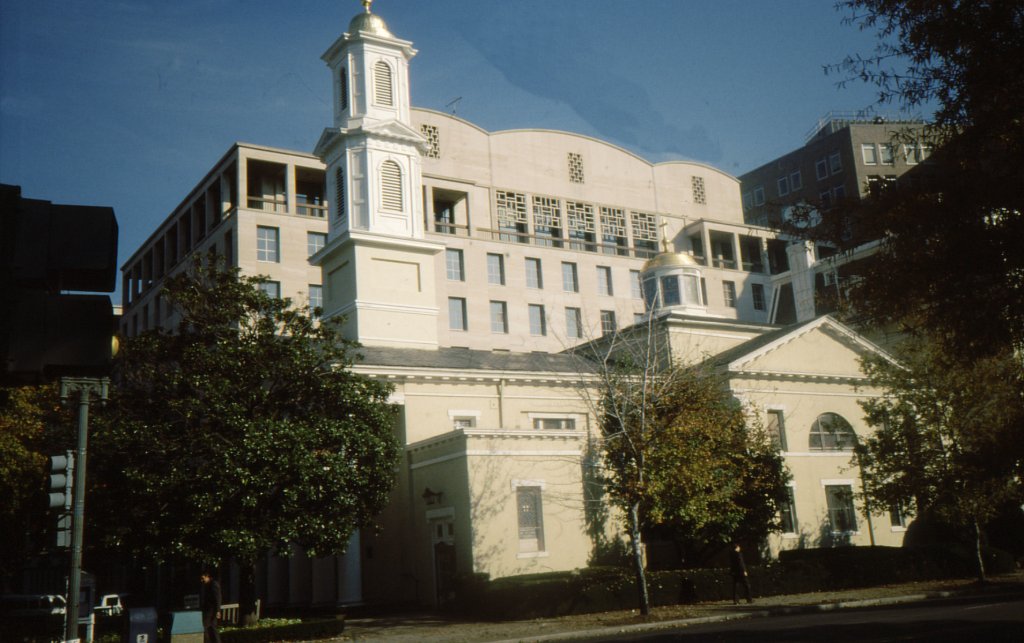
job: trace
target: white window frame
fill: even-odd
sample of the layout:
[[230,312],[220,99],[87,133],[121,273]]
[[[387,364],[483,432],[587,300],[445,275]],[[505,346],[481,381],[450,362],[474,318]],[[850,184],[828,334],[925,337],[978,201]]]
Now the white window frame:
[[[496,334],[508,334],[509,330],[508,307],[507,302],[499,300],[491,300],[489,303],[489,316],[491,333]],[[496,311],[501,317],[495,316]]]
[[832,534],[839,534],[858,535],[861,522],[859,518],[854,497],[854,491],[855,487],[853,479],[820,479],[822,489],[825,494],[826,504],[826,515],[830,529],[833,525],[830,511],[828,507],[828,487],[837,487],[844,486],[848,488],[850,492],[850,506],[852,510],[852,516],[856,527],[852,530],[840,530],[832,529]]
[[488,283],[492,285],[505,286],[505,277],[504,256],[499,253],[486,253]]
[[[550,555],[544,534],[543,506],[544,507],[543,497],[546,486],[544,480],[524,480],[512,479],[511,484],[514,501],[515,521],[517,532],[517,539],[520,549],[517,553],[517,559],[546,557]],[[519,522],[519,488],[527,488],[536,489],[539,497],[538,528],[539,535],[535,550],[523,550],[524,541],[521,537],[521,526]]]
[[[545,308],[543,304],[528,304],[528,313],[529,331],[531,336],[546,336],[547,334],[545,312]],[[539,320],[535,320],[539,322],[539,327],[535,327],[534,310],[539,311]]]
[[777,192],[780,197],[786,196],[790,193],[789,180],[788,176],[782,176],[777,179]]
[[877,149],[874,143],[869,144],[862,144],[861,148],[863,164],[871,166],[877,165],[879,157]]
[[577,264],[573,262],[562,262],[562,286],[564,292],[573,293],[579,293],[579,282]]
[[[539,290],[543,289],[542,259],[533,257],[526,257],[524,262],[525,278],[526,288],[535,289]],[[531,266],[536,268],[535,273],[532,269]]]
[[[447,280],[465,282],[465,268],[463,251],[460,249],[447,248],[445,252],[445,263]],[[457,267],[452,265],[452,258],[458,258],[458,263]]]
[[[281,263],[281,257],[280,228],[272,226],[257,226],[257,261],[267,263]],[[271,238],[267,238],[261,235],[265,233],[273,233]]]
[[[449,409],[448,414],[449,422],[454,429],[465,428],[476,428],[479,424],[482,413],[478,410]],[[463,427],[458,426],[459,420],[470,420],[469,426]]]
[[802,188],[802,175],[800,170],[796,170],[790,174],[790,192],[796,192]]
[[828,158],[822,158],[815,162],[815,167],[816,177],[818,181],[828,178],[829,175],[828,170]]
[[843,168],[840,152],[836,151],[831,153],[828,158],[829,170],[832,175],[838,174]]
[[612,276],[612,268],[608,266],[597,266],[596,269],[598,285],[598,294],[602,296],[614,296],[614,292]]
[[[566,333],[567,337],[573,339],[582,339],[583,335],[583,328],[582,309],[578,307],[565,307]],[[576,321],[574,327],[570,328],[570,310],[574,313]]]

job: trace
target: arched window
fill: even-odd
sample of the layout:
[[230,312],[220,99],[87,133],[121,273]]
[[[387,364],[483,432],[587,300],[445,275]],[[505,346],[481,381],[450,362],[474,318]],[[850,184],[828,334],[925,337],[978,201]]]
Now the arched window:
[[810,450],[841,451],[853,450],[857,441],[856,435],[850,424],[841,416],[835,413],[827,412],[818,416],[811,428],[809,442]]
[[374,93],[375,101],[378,105],[385,106],[393,106],[393,90],[392,71],[390,66],[384,60],[379,60],[374,65]]
[[336,168],[335,179],[335,197],[337,217],[340,224],[344,226],[346,219],[346,200],[345,177],[343,168],[340,166]]
[[384,209],[396,211],[403,211],[402,173],[399,165],[395,161],[387,160],[382,163],[380,172],[381,192],[381,204]]
[[345,68],[341,68],[339,71],[339,109],[344,110],[348,108],[347,93],[347,74]]

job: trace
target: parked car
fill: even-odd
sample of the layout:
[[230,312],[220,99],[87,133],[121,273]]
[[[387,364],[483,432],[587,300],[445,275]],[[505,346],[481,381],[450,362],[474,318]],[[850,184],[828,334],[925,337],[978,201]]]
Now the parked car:
[[102,596],[99,602],[94,609],[94,614],[101,615],[115,616],[123,613],[124,607],[121,596],[117,594],[108,594]]
[[26,594],[24,595],[5,595],[0,598],[0,614],[7,616],[36,616],[63,615],[66,610],[66,599],[60,595]]

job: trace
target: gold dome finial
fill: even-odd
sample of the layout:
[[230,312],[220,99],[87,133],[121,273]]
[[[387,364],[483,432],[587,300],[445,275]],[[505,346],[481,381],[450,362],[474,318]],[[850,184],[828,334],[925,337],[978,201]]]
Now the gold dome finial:
[[373,2],[373,0],[362,0],[362,4],[366,13],[368,14],[371,13],[371,6]]
[[670,242],[668,238],[667,232],[668,222],[663,220],[660,224],[662,231],[662,251],[666,253],[671,252],[670,247]]

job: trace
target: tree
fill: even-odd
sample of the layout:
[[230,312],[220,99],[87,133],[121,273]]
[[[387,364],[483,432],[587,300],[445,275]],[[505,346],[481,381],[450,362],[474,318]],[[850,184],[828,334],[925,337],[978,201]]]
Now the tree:
[[55,386],[0,388],[0,495],[4,500],[0,505],[0,542],[6,543],[0,550],[0,580],[9,577],[29,557],[45,549],[55,523],[47,509],[46,494],[48,457],[61,454],[73,444],[72,429],[74,425],[72,417],[61,407]]
[[[879,47],[872,56],[852,56],[825,71],[844,75],[840,84],[856,80],[872,83],[879,89],[879,103],[895,102],[909,109],[938,105],[926,141],[936,149],[928,164],[936,180],[902,181],[879,202],[857,213],[860,234],[833,239],[841,246],[867,238],[883,240],[882,250],[852,291],[858,311],[877,321],[896,321],[911,329],[925,329],[962,355],[999,354],[1007,346],[1024,349],[1024,254],[1019,251],[1024,234],[1024,163],[1024,120],[1019,107],[1024,101],[1024,4],[999,0],[844,0],[837,5],[847,13],[846,21],[863,29],[878,29]],[[840,224],[832,229],[849,230]]]
[[650,327],[637,332],[613,335],[608,341],[589,344],[580,350],[590,358],[597,376],[585,392],[602,428],[603,483],[611,502],[622,512],[629,541],[641,614],[648,615],[650,606],[643,557],[642,532],[655,525],[669,526],[689,539],[724,542],[738,538],[762,539],[778,520],[778,506],[785,498],[786,473],[780,456],[774,451],[765,433],[748,425],[742,406],[729,394],[724,381],[706,366],[678,364],[661,351],[659,334]]
[[240,277],[237,270],[208,265],[213,259],[197,258],[188,270],[168,279],[162,293],[181,317],[175,333],[154,330],[127,340],[116,366],[116,382],[108,408],[95,430],[91,476],[95,500],[91,514],[106,544],[157,559],[215,564],[233,558],[243,569],[242,612],[254,613],[254,565],[267,552],[287,553],[292,544],[302,545],[310,555],[342,553],[353,530],[367,526],[387,502],[397,458],[387,386],[351,372],[353,343],[341,339],[332,323],[317,323],[311,312],[261,292],[258,278]]
[[880,357],[868,358],[863,365],[873,384],[884,388],[887,396],[862,402],[867,421],[877,430],[858,446],[857,458],[864,471],[866,495],[877,505],[898,508],[910,515],[928,515],[973,533],[979,581],[985,578],[981,547],[983,526],[1009,501],[1024,501],[1024,461],[1020,456],[1024,439],[1024,400],[1021,395],[1024,372],[1018,359],[1009,351],[966,364],[928,338],[912,337],[901,347],[898,364]]

